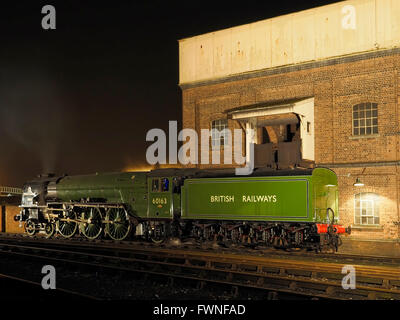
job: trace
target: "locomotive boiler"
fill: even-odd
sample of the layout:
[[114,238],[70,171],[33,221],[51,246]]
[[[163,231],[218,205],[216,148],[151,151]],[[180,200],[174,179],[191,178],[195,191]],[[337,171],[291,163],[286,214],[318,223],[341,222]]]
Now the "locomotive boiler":
[[162,169],[145,172],[131,172],[70,176],[59,176],[45,175],[24,185],[20,214],[16,218],[30,235],[40,232],[51,238],[57,232],[61,237],[69,238],[79,233],[89,239],[94,239],[103,236],[116,240],[123,240],[129,237],[137,237],[158,243],[169,237],[192,238],[229,243],[242,243],[271,246],[283,248],[309,248],[317,251],[327,247],[337,249],[340,244],[340,234],[350,233],[350,229],[339,225],[337,177],[333,171],[323,168],[313,169],[277,170],[256,169],[251,176],[235,176],[235,170]]

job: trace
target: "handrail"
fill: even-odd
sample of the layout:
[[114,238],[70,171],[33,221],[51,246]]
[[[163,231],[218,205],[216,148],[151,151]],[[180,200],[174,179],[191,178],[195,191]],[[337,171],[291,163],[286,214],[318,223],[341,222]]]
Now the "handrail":
[[10,195],[8,194],[15,195],[22,195],[22,189],[20,188],[10,187],[0,186],[0,194],[5,194]]

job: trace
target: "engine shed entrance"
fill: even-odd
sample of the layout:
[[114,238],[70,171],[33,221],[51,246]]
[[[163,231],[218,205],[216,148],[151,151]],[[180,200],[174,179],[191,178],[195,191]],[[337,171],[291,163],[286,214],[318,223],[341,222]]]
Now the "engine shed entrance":
[[[241,107],[226,111],[228,118],[237,122],[246,133],[246,142],[255,143],[254,158],[255,167],[268,167],[276,169],[284,169],[293,168],[297,166],[308,167],[312,167],[315,161],[314,146],[314,98],[306,98],[283,101],[276,101]],[[246,129],[253,129],[256,134],[251,136]],[[246,152],[247,158],[250,153]]]

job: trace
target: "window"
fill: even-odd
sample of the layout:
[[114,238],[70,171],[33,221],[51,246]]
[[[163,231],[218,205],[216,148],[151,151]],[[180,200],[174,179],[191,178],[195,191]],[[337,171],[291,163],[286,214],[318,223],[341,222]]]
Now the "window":
[[379,225],[380,221],[379,218],[379,195],[372,193],[362,193],[355,195],[355,225]]
[[353,135],[356,136],[369,135],[374,134],[378,134],[378,105],[375,103],[363,103],[357,105],[353,107]]
[[152,192],[159,192],[159,179],[153,179],[152,182]]
[[168,178],[164,178],[160,179],[156,178],[158,179],[152,179],[152,192],[168,192],[169,190],[169,180]]
[[161,178],[161,192],[167,192],[169,189],[169,180],[167,178],[163,178],[162,180]]
[[212,147],[214,147],[223,146],[228,144],[228,132],[224,129],[228,129],[228,123],[227,119],[222,119],[218,120],[212,121],[212,127],[211,125],[212,132],[211,137],[212,143]]

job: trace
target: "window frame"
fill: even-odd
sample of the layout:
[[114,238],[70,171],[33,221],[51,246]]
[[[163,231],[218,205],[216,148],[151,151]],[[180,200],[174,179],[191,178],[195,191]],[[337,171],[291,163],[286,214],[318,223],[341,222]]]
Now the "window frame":
[[[169,177],[160,177],[156,178],[152,178],[151,183],[151,192],[154,193],[169,193],[171,189],[170,183],[171,181]],[[157,189],[154,188],[155,185],[157,185]]]
[[[354,224],[357,226],[380,226],[380,195],[372,192],[362,192],[354,195]],[[372,223],[369,223],[370,219],[372,219]],[[360,204],[357,207],[357,202]],[[363,222],[363,217],[366,222]]]
[[[229,126],[228,119],[224,118],[219,118],[221,119],[216,119],[211,121],[211,148],[214,150],[222,147],[222,148],[226,146],[227,145],[229,141],[229,137],[226,133],[222,136],[220,136],[220,144],[215,143],[218,141],[215,136],[214,138],[213,129],[219,130],[218,131],[220,132],[226,129],[229,130]],[[221,128],[221,123],[224,121],[225,125],[222,130]],[[218,126],[214,126],[215,123],[218,123]],[[223,139],[223,143],[221,143],[221,139]]]
[[352,106],[352,136],[355,137],[373,136],[379,134],[379,120],[378,103],[369,102],[365,102]]
[[170,188],[169,189],[170,185],[170,181],[169,178],[165,177],[161,178],[160,179],[160,192],[169,192]]
[[[160,191],[160,179],[158,178],[152,178],[151,187],[151,192],[154,193],[159,193]],[[157,183],[157,190],[154,189],[156,188],[154,188]]]

